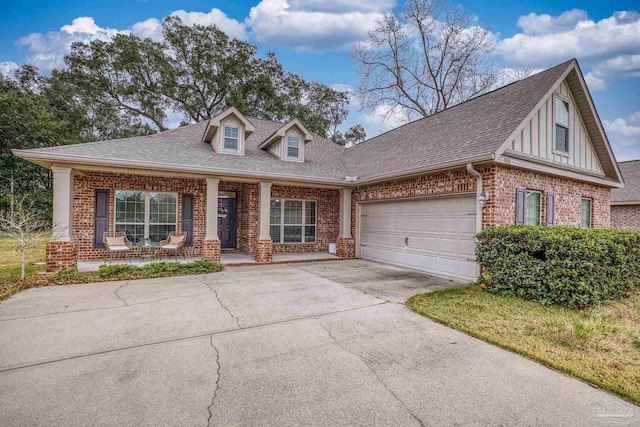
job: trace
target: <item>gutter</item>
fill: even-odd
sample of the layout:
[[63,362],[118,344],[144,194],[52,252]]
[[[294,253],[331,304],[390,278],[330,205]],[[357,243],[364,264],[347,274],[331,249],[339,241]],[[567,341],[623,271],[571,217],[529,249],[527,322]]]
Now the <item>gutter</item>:
[[466,168],[469,173],[476,177],[477,184],[476,185],[476,201],[475,199],[476,207],[476,233],[481,233],[483,226],[483,208],[479,201],[480,196],[483,191],[483,178],[481,174],[476,170],[474,168],[472,163],[467,163]]

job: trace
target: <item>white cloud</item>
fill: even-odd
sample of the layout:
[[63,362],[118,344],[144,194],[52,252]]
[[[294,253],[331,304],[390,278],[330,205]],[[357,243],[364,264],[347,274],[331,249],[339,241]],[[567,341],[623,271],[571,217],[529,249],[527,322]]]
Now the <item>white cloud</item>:
[[18,64],[12,61],[7,61],[3,62],[0,62],[0,75],[4,75],[6,77],[12,78],[15,71],[19,68]]
[[[533,65],[554,63],[562,61],[572,57],[579,57],[583,60],[593,62],[623,55],[638,53],[640,49],[640,14],[633,12],[616,12],[610,17],[597,22],[590,20],[581,20],[575,21],[573,27],[559,32],[552,24],[547,28],[548,32],[542,32],[543,28],[527,23],[523,28],[534,33],[523,32],[499,41],[496,51],[508,62]],[[532,20],[531,15],[526,18]]]
[[392,106],[385,104],[381,104],[376,107],[375,110],[361,115],[362,123],[368,135],[373,135],[393,129],[405,124],[410,121],[409,115],[405,108],[399,105]]
[[[162,39],[161,21],[155,18],[151,18],[134,24],[129,28],[121,30],[99,26],[92,17],[80,17],[73,20],[71,24],[63,25],[59,31],[53,31],[46,33],[32,33],[18,40],[18,44],[26,47],[26,62],[35,65],[45,71],[64,67],[64,56],[69,53],[73,42],[88,42],[92,40],[100,40],[107,41],[119,33],[132,33],[142,37],[149,37],[157,41]],[[206,25],[214,24],[231,36],[242,39],[247,39],[245,24],[229,18],[219,9],[213,8],[208,13],[198,12],[187,12],[183,10],[174,11],[171,15],[179,16],[187,25],[201,24]]]
[[312,0],[308,1],[296,0],[263,0],[256,6],[251,8],[249,16],[246,22],[259,42],[277,46],[293,48],[299,51],[309,51],[316,52],[346,49],[363,40],[367,37],[367,32],[375,26],[376,21],[383,17],[383,13],[394,5],[395,1],[389,0],[384,0],[380,2],[370,2],[362,0],[350,0],[342,2],[337,0]]
[[518,27],[522,28],[525,34],[536,36],[561,32],[573,29],[579,22],[588,20],[586,11],[578,9],[573,10],[565,12],[558,16],[553,16],[546,14],[539,15],[533,12],[528,15],[520,17],[517,22]]
[[584,77],[588,87],[591,92],[602,91],[606,90],[606,83],[604,79],[598,77],[592,72],[590,72],[586,74],[585,73]]
[[601,120],[614,149],[618,161],[639,158],[640,158],[640,111],[632,113],[627,119],[622,118],[618,118],[611,120]]
[[[170,16],[177,16],[187,25],[215,25],[226,33],[232,37],[244,40],[248,38],[245,24],[233,19],[227,17],[225,13],[216,8],[212,8],[209,12],[205,13],[201,12],[187,12],[184,10],[178,10],[171,13]],[[134,24],[130,27],[132,33],[144,38],[150,38],[156,41],[162,41],[162,25],[160,20],[156,18],[151,18]]]
[[579,58],[582,66],[591,67],[591,71],[585,75],[591,91],[604,90],[609,80],[640,77],[640,13],[629,11],[616,12],[610,17],[597,21],[590,20],[584,10],[574,9],[557,16],[530,14],[519,18],[518,25],[523,31],[498,42],[495,52],[509,64],[514,64],[546,67],[566,60],[573,57]]

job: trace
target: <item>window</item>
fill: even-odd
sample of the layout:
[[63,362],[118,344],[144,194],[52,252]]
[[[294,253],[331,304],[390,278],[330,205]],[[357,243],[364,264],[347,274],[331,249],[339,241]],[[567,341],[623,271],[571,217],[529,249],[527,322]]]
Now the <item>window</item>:
[[166,238],[170,232],[177,230],[177,194],[171,193],[124,191],[118,190],[115,195],[115,231],[124,231],[133,243],[137,243],[146,238],[154,242],[158,242]]
[[588,198],[582,198],[581,209],[581,224],[582,228],[592,228],[592,200]]
[[569,152],[569,103],[562,99],[555,97],[555,116],[556,128],[555,149],[567,153]]
[[290,157],[298,158],[299,156],[299,143],[300,141],[298,137],[294,136],[288,136],[287,141],[287,156]]
[[312,201],[280,199],[272,199],[270,209],[270,232],[273,242],[278,243],[315,243],[316,239],[316,202]]
[[239,147],[239,128],[234,126],[224,126],[224,135],[223,148],[225,149],[237,151]]
[[537,226],[541,225],[541,192],[537,191],[527,190],[525,194],[525,225],[532,225]]

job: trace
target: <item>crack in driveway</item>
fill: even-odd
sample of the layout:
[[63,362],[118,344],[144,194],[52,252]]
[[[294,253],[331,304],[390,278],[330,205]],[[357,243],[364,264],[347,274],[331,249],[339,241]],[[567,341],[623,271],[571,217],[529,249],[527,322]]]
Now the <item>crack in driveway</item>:
[[213,408],[219,387],[220,375],[220,367],[221,369],[220,360],[220,353],[213,343],[213,339],[214,335],[212,334],[210,337],[210,343],[211,347],[215,350],[216,354],[216,366],[217,364],[216,373],[216,378],[215,387],[211,401],[211,403],[208,407],[208,412],[207,427],[211,426],[213,415]]
[[204,282],[197,278],[194,279],[196,280],[208,287],[214,294],[216,298],[216,299],[222,308],[235,320],[237,325],[239,329],[243,329],[239,322],[239,318],[234,315],[230,310],[230,309],[223,304],[216,290],[209,285],[209,284]]
[[126,305],[124,306],[128,306],[129,305],[125,299],[120,295],[119,294],[120,289],[129,284],[129,281],[126,282],[120,286],[114,291],[114,295]]
[[369,363],[365,358],[358,354],[352,351],[343,345],[338,342],[338,341],[329,330],[322,322],[318,317],[316,320],[338,347],[339,347],[358,358],[363,362],[370,371],[374,374],[378,381],[406,410],[421,426],[426,427],[423,421],[414,414],[407,406],[382,380],[376,371],[371,367]]

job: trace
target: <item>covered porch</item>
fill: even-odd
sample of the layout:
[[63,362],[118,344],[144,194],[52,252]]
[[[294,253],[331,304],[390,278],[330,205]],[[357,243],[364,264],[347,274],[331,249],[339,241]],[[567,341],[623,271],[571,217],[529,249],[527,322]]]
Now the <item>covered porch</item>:
[[271,181],[254,181],[227,177],[159,176],[139,174],[135,171],[120,173],[54,167],[54,236],[47,246],[47,270],[54,271],[64,267],[77,266],[81,271],[97,270],[110,256],[103,242],[104,232],[124,231],[133,248],[129,254],[114,254],[112,262],[139,265],[161,260],[175,260],[175,256],[167,256],[158,246],[150,249],[156,256],[141,259],[137,246],[151,242],[156,244],[170,233],[186,233],[188,237],[183,252],[176,260],[183,262],[205,259],[229,265],[259,264],[354,258],[354,240],[351,233],[351,189],[302,183]]

